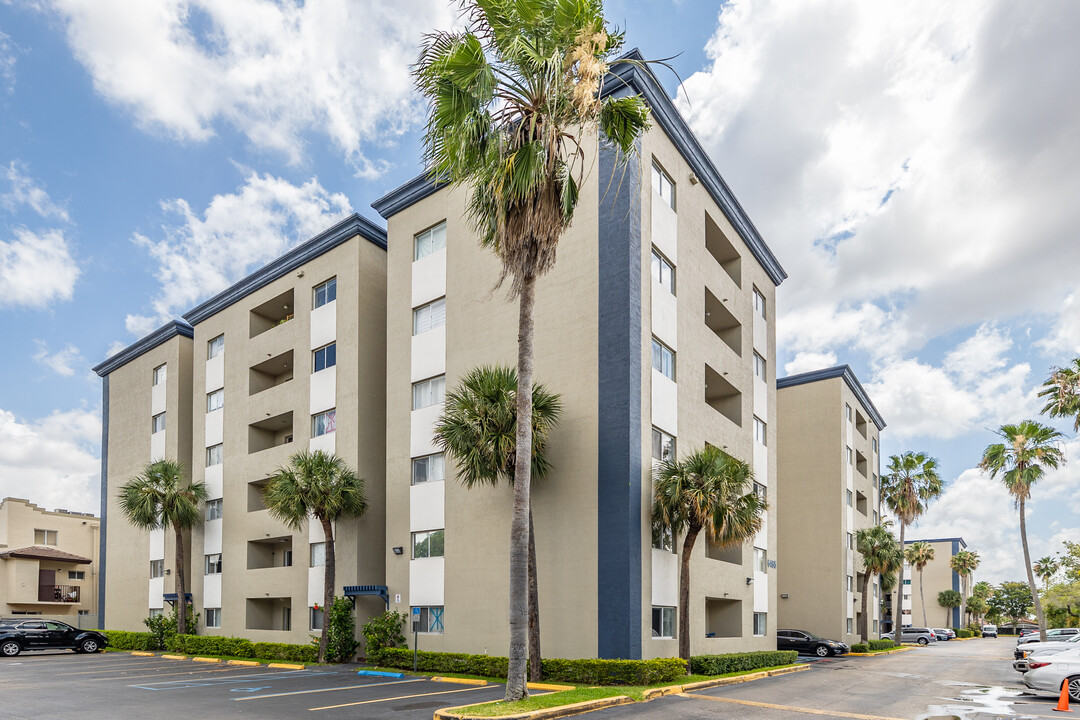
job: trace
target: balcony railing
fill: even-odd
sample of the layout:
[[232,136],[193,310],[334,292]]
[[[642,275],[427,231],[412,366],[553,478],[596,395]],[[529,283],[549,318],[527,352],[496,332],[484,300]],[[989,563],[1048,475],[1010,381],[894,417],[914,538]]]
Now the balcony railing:
[[80,603],[80,586],[50,585],[39,585],[38,601],[43,602],[55,602]]

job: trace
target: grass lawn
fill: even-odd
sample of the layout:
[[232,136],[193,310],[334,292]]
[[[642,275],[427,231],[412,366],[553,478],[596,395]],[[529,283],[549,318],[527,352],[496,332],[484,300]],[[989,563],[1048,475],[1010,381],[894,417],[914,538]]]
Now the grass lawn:
[[[209,657],[218,658],[224,663],[230,660],[240,660],[258,662],[263,664],[276,663],[299,664],[307,666],[316,666],[321,664],[315,662],[298,660],[291,660],[271,659],[252,657],[246,657],[208,654],[202,655],[188,653],[167,651],[145,651],[148,652],[154,652],[157,658],[164,654],[175,655],[183,655],[189,658],[196,657]],[[105,648],[106,652],[130,653],[133,651],[127,650],[121,650],[113,648]]]

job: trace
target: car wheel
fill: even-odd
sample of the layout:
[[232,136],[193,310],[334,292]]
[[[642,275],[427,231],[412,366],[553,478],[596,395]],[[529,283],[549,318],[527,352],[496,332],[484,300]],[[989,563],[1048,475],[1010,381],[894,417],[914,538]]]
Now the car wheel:
[[824,645],[819,645],[815,647],[814,652],[817,656],[822,657],[828,657],[831,653],[830,649]]
[[1075,676],[1068,679],[1069,695],[1072,702],[1080,703],[1080,676]]
[[87,653],[96,653],[99,649],[99,645],[98,641],[92,638],[85,638],[80,644],[78,649],[82,652]]
[[924,637],[920,637],[918,640],[918,644],[922,646],[924,646],[928,645],[928,639]]
[[0,654],[6,657],[14,657],[19,655],[21,651],[21,647],[17,641],[9,640],[0,645]]

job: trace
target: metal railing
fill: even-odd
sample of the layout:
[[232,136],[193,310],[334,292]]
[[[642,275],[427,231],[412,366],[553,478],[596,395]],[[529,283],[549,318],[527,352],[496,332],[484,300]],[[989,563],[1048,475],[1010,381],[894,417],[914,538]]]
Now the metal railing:
[[60,585],[39,585],[38,601],[43,602],[57,602],[80,603],[80,586]]

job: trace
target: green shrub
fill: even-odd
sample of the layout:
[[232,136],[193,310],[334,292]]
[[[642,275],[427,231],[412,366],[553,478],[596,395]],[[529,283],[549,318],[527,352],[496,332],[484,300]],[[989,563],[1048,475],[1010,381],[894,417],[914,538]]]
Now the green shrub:
[[353,613],[354,609],[352,601],[345,597],[336,597],[332,606],[329,611],[327,635],[327,662],[342,663],[351,661],[354,657],[358,643],[355,638],[355,621]]
[[958,639],[970,638],[975,636],[975,632],[965,628],[963,628],[955,631]]
[[168,650],[194,655],[227,656],[296,662],[314,662],[317,657],[317,648],[313,645],[297,645],[293,644],[253,642],[244,638],[219,636],[175,635],[168,644]]
[[316,644],[301,645],[297,644],[273,643],[258,642],[254,644],[253,657],[270,660],[277,660],[291,662],[315,662],[318,657],[318,648]]
[[796,663],[798,655],[797,651],[760,651],[754,652],[693,656],[690,660],[690,670],[692,674],[707,675],[721,675],[736,672],[744,672],[766,667],[780,666]]
[[111,630],[102,631],[106,636],[109,643],[109,647],[119,650],[132,650],[145,651],[157,649],[154,645],[155,639],[152,633],[144,632],[135,632]]
[[868,644],[871,651],[886,650],[896,647],[894,641],[885,639],[880,639],[878,640],[870,640]]
[[[686,662],[678,658],[662,658],[649,660],[549,659],[542,660],[542,673],[545,681],[559,681],[587,685],[645,685],[678,680],[686,675]],[[432,652],[418,652],[417,669],[425,672],[470,674],[491,677],[507,677],[508,660],[504,657]],[[384,666],[412,669],[413,652],[406,648],[383,648],[379,653],[379,663]]]
[[[153,638],[151,650],[167,650],[169,642],[178,632],[178,614],[175,606],[169,615],[163,613],[143,620]],[[187,626],[190,634],[196,634],[200,615],[194,612],[193,608],[190,604],[186,606],[187,614]]]
[[869,644],[858,643],[851,646],[851,652],[856,653],[869,653],[871,648]]
[[364,624],[362,630],[366,643],[365,652],[369,661],[378,664],[387,664],[381,660],[381,651],[386,648],[396,648],[406,645],[406,640],[401,631],[408,618],[407,614],[389,610],[381,614],[373,617]]

